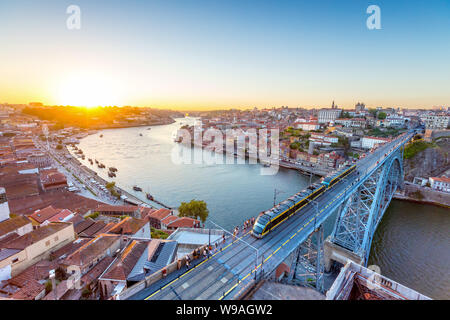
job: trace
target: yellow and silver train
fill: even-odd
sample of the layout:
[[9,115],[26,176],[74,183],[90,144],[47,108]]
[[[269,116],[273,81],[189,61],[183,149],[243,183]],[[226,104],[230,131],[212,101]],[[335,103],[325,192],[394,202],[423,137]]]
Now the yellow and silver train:
[[341,180],[356,170],[356,165],[352,165],[333,175],[324,179],[320,184],[314,184],[310,186],[305,190],[296,194],[280,203],[271,209],[260,213],[254,224],[252,231],[252,235],[257,238],[263,238],[268,233],[274,229],[294,214],[298,212],[310,202],[318,197],[328,189],[332,187]]

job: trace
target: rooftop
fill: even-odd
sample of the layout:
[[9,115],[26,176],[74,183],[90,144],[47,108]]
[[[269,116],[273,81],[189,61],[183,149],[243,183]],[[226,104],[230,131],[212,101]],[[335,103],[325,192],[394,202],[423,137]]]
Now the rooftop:
[[37,210],[32,214],[29,217],[31,218],[40,224],[47,220],[48,219],[58,214],[58,213],[62,210],[53,208],[53,206],[49,206],[41,210]]
[[70,223],[53,223],[43,226],[5,244],[4,246],[5,248],[22,250],[29,246],[42,240],[70,226]]
[[143,219],[139,219],[131,217],[127,217],[121,221],[109,230],[109,233],[120,234],[125,234],[130,235],[134,234],[140,230],[147,222]]
[[99,235],[82,246],[62,261],[63,265],[76,265],[81,266],[90,262],[113,245],[114,242],[119,240],[120,236],[104,234]]
[[154,218],[160,220],[161,220],[168,216],[169,215],[171,215],[171,211],[167,209],[163,208],[162,209],[158,209],[158,210],[153,212],[149,214],[149,217]]
[[23,216],[16,216],[18,217],[11,218],[0,222],[0,237],[1,237],[22,227],[26,225],[31,223],[31,222],[27,217]]
[[138,206],[118,206],[101,204],[101,205],[98,206],[96,210],[100,212],[135,212],[137,209],[138,211]]

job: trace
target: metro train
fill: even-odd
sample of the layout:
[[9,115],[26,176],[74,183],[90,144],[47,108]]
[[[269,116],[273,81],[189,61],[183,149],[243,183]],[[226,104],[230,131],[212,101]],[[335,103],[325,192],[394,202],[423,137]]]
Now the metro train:
[[310,186],[306,189],[296,194],[280,203],[271,209],[260,213],[254,224],[251,234],[258,239],[262,238],[267,234],[293,215],[297,213],[301,213],[301,209],[307,205],[310,202],[315,199],[344,178],[356,170],[356,165],[349,165],[342,170],[326,178],[320,183],[316,183]]

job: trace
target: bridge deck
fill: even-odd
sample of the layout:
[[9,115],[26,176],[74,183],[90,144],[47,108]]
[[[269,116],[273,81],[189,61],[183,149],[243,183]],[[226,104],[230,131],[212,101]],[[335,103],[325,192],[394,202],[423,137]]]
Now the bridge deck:
[[[359,179],[368,175],[386,159],[385,152],[389,154],[401,146],[407,138],[402,140],[397,139],[387,145],[381,147],[369,156],[357,162],[357,170],[345,178],[346,182],[339,183],[316,199],[318,206],[310,204],[303,208],[300,214],[296,214],[280,225],[262,239],[256,239],[250,235],[248,231],[240,234],[240,238],[244,241],[228,239],[222,246],[223,250],[215,253],[208,259],[201,261],[197,260],[190,270],[182,269],[164,279],[157,282],[133,296],[129,299],[181,299],[185,300],[204,299],[230,299],[237,298],[254,280],[256,264],[258,275],[262,272],[271,272],[284,260],[321,224],[331,215],[345,199],[351,193],[366,179]],[[256,263],[257,254],[255,249],[251,248],[248,244],[258,249],[258,259]]]

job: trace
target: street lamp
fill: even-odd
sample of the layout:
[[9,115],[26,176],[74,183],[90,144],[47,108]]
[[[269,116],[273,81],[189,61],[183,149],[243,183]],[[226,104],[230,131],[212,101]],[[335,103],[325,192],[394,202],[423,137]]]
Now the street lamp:
[[276,201],[276,197],[278,194],[285,193],[284,191],[280,190],[279,190],[275,188],[274,190],[274,194],[273,207],[275,207]]
[[319,216],[319,211],[318,207],[319,203],[315,200],[305,199],[309,202],[307,203],[311,203],[315,204],[316,210],[316,214],[314,220],[314,231],[316,228],[316,221],[318,214]]

